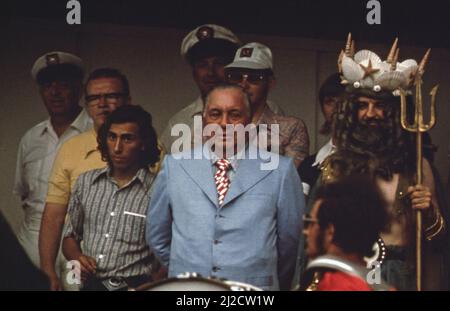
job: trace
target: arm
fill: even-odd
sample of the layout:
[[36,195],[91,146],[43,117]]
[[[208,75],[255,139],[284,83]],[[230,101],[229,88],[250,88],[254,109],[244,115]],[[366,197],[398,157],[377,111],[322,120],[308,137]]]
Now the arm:
[[22,138],[18,150],[16,166],[14,185],[13,192],[15,195],[19,196],[22,201],[27,197],[29,189],[28,188],[24,179],[23,164],[24,166],[24,138]]
[[70,177],[64,167],[64,159],[66,158],[64,144],[59,151],[54,163],[52,173],[49,180],[48,188],[47,201],[44,208],[39,236],[39,249],[41,268],[49,277],[51,280],[52,289],[61,289],[55,269],[55,263],[61,239],[61,234],[63,227],[67,210],[68,198],[70,194]]
[[286,167],[284,167],[284,173],[280,185],[280,192],[277,204],[277,227],[278,273],[281,290],[290,290],[292,278],[293,278],[297,259],[297,253],[299,245],[299,241],[302,231],[302,225],[301,218],[304,212],[305,204],[301,183],[296,170],[291,159]]
[[146,240],[149,246],[165,267],[169,266],[170,250],[170,246],[172,235],[171,229],[172,227],[172,219],[169,194],[168,185],[169,176],[168,167],[168,162],[169,156],[166,156],[163,163],[162,168],[155,182],[148,210],[146,233]]
[[445,225],[444,220],[440,211],[440,208],[437,197],[435,183],[435,179],[429,162],[424,157],[423,164],[423,181],[422,185],[417,185],[409,187],[408,190],[410,196],[412,208],[415,209],[423,209],[425,235],[426,239],[430,241],[442,235],[445,231]]
[[94,258],[83,255],[80,245],[83,235],[83,230],[84,216],[82,206],[79,199],[82,194],[79,190],[81,185],[77,183],[74,190],[74,193],[71,197],[69,205],[68,214],[69,218],[63,234],[64,237],[62,247],[63,253],[67,260],[76,260],[80,263],[81,273],[81,277],[83,281],[87,279],[90,276],[95,274],[96,270],[96,262]]
[[41,223],[41,226],[39,236],[39,249],[41,268],[51,280],[51,286],[52,290],[56,290],[61,289],[61,284],[58,284],[59,282],[55,269],[55,263],[60,243],[61,235],[64,223],[67,206],[68,205],[51,203],[46,203]]
[[96,273],[96,262],[94,258],[87,256],[82,253],[79,241],[72,237],[64,237],[62,247],[63,253],[67,260],[75,260],[80,263],[81,275],[81,280],[84,281],[88,278]]

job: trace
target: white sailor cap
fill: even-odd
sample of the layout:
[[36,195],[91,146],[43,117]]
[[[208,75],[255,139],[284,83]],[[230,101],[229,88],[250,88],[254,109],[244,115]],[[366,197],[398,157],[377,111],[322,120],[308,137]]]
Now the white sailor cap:
[[212,24],[205,24],[196,28],[186,35],[182,42],[180,51],[182,58],[188,59],[188,55],[192,47],[194,47],[197,43],[205,41],[209,41],[211,39],[220,39],[224,41],[228,41],[237,47],[241,44],[240,41],[234,33],[230,30],[224,27],[218,25]]
[[31,71],[31,75],[33,79],[37,81],[38,74],[44,69],[49,68],[53,66],[64,65],[72,65],[80,70],[81,75],[85,74],[84,73],[83,62],[78,56],[68,53],[59,51],[53,51],[45,54],[38,58],[33,65]]

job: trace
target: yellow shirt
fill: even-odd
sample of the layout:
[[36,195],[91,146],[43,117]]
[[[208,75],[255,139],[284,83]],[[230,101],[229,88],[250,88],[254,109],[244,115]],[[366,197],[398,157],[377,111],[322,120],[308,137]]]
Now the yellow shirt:
[[106,162],[102,161],[100,152],[97,149],[97,143],[95,130],[94,129],[73,137],[62,145],[56,157],[49,181],[46,203],[68,204],[71,192],[79,175],[90,170],[106,167]]
[[[97,148],[98,145],[96,131],[93,129],[76,136],[64,143],[57,154],[49,181],[46,203],[68,204],[71,192],[79,175],[90,170],[102,168],[106,167],[107,163],[102,160],[100,152]],[[160,152],[160,160],[155,166],[149,169],[154,173],[158,173],[165,154],[164,150],[158,141]]]

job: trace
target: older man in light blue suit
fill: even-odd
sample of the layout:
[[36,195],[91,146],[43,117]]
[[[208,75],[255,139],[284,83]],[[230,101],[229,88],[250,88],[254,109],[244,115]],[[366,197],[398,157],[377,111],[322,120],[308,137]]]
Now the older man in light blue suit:
[[[216,153],[212,151],[211,158],[193,159],[186,154],[175,156],[167,156],[154,186],[148,212],[146,237],[149,244],[164,265],[168,266],[170,277],[186,272],[196,272],[207,277],[211,276],[248,283],[261,288],[270,290],[289,289],[294,272],[301,229],[301,216],[304,210],[304,200],[300,180],[296,172],[292,159],[259,150],[258,158],[250,159],[248,148],[236,149],[237,154],[245,156],[241,160],[239,156],[229,157],[231,167],[227,174],[229,181],[229,189],[222,200],[218,194],[214,176],[218,170],[215,165]],[[214,89],[207,98],[203,120],[208,124],[216,123],[224,128],[226,124],[248,124],[252,118],[246,94],[237,86],[221,86]],[[268,170],[261,170],[261,166],[274,156],[279,157],[279,162],[276,168]],[[227,146],[229,136],[223,137],[223,146]]]

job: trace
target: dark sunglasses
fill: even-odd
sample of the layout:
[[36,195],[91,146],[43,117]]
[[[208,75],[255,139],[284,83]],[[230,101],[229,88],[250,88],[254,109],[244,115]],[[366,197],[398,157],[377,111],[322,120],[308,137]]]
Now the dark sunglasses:
[[254,84],[258,84],[266,80],[267,76],[266,74],[262,73],[246,73],[234,72],[230,72],[226,74],[227,81],[234,84],[241,83],[244,79],[249,83]]

